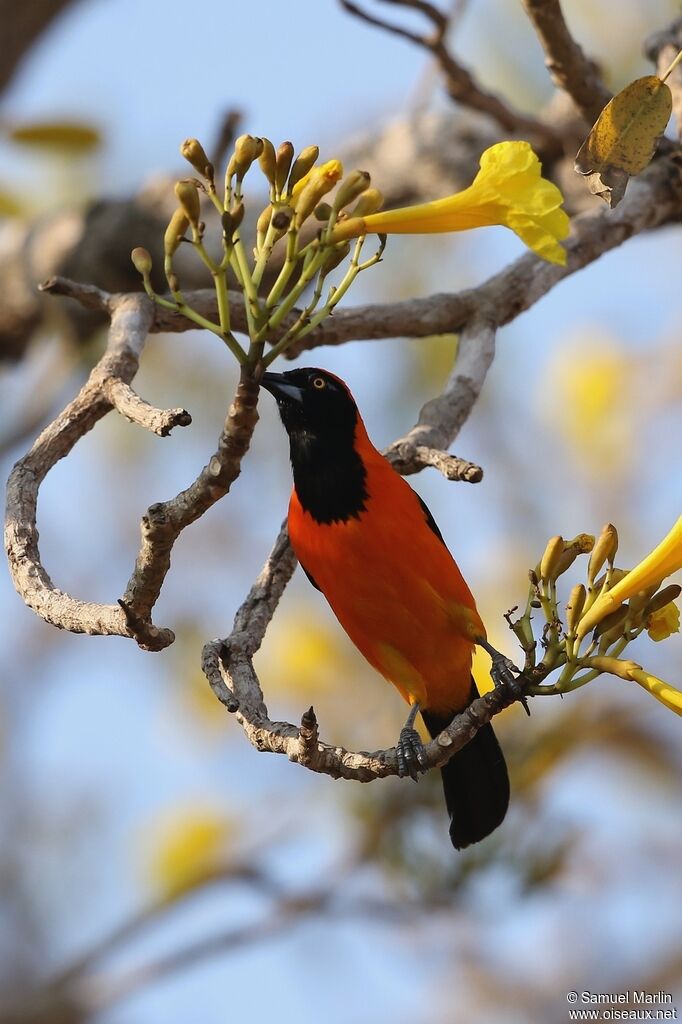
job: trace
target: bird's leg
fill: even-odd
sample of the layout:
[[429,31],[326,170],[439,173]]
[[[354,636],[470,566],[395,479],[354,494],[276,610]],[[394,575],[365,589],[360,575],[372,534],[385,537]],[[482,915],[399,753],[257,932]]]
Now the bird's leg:
[[405,725],[401,731],[396,748],[398,767],[398,775],[402,778],[408,775],[414,780],[418,780],[419,771],[424,769],[424,746],[418,733],[414,727],[414,723],[420,708],[419,702],[412,705]]
[[486,639],[480,638],[476,642],[490,655],[492,663],[490,673],[495,687],[506,689],[517,700],[521,702],[527,714],[531,715],[522,684],[515,678],[514,673],[521,675],[520,671],[511,660],[498,651]]

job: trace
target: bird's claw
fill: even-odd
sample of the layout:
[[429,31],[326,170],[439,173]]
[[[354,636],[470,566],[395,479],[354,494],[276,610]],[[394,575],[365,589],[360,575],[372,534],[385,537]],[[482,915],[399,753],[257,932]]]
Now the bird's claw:
[[514,699],[521,703],[529,717],[530,711],[522,682],[514,674],[521,675],[520,671],[508,657],[496,652],[490,656],[492,660],[491,671],[491,677],[496,688],[505,690],[512,695]]
[[419,772],[425,770],[425,763],[424,746],[418,733],[413,727],[405,726],[401,731],[396,748],[398,767],[398,774],[400,778],[411,777],[414,781],[418,780]]

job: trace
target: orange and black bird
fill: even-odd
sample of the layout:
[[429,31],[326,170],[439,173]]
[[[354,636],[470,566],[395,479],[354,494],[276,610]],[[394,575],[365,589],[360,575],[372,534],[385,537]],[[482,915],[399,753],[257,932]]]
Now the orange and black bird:
[[[424,502],[371,443],[351,393],[341,379],[319,368],[302,368],[283,373],[264,373],[260,384],[274,396],[289,438],[294,487],[287,516],[292,548],[311,583],[323,593],[343,628],[370,664],[397,688],[412,708],[397,747],[400,774],[417,776],[423,748],[413,725],[418,711],[433,738],[478,695],[471,673],[474,645],[481,644],[493,657],[493,669],[508,669],[509,663],[490,646],[473,597]],[[509,782],[504,758],[490,723],[485,725],[441,770],[450,820],[449,837],[458,850],[485,838],[503,822],[509,801]]]

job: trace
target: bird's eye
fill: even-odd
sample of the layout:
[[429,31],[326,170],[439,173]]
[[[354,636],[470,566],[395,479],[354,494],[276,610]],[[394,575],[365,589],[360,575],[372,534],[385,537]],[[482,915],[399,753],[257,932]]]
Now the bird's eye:
[[312,382],[313,387],[317,389],[323,389],[327,386],[325,380],[321,377],[315,377]]

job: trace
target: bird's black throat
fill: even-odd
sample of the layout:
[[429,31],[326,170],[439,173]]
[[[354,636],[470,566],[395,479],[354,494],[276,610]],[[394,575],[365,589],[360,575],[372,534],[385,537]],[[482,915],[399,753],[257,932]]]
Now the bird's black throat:
[[345,436],[346,432],[326,432],[322,437],[306,428],[293,428],[289,429],[291,461],[296,492],[303,509],[308,512],[317,523],[324,524],[344,522],[353,517],[358,517],[365,508],[368,494],[366,487],[366,471],[361,458],[353,446],[353,436]]

